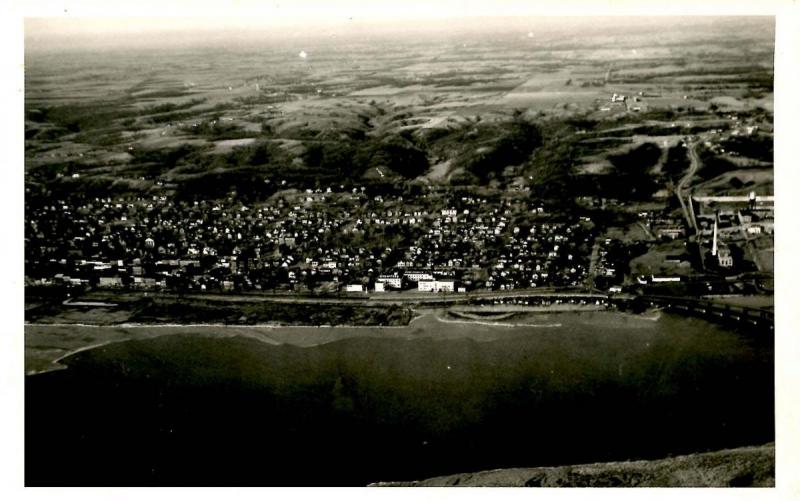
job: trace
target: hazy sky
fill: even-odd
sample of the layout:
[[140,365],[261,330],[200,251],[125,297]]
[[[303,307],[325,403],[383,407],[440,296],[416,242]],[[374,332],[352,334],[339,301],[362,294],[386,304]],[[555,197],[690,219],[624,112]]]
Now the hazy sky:
[[[457,24],[444,18],[464,18],[482,21],[492,17],[526,18],[557,15],[586,16],[601,14],[675,15],[698,14],[768,14],[770,7],[785,0],[762,0],[756,3],[751,0],[674,0],[670,2],[645,2],[641,0],[560,0],[556,1],[514,0],[327,0],[285,0],[281,1],[235,0],[224,1],[158,0],[111,1],[107,0],[74,0],[59,2],[48,0],[17,0],[21,3],[18,9],[25,17],[25,48],[29,50],[91,46],[141,46],[157,44],[194,43],[206,36],[244,37],[255,33],[266,36],[294,31],[302,31],[312,34],[319,28],[350,33],[387,30],[390,23],[400,23],[406,31],[425,28],[445,32],[457,28]],[[517,23],[516,29],[525,29],[524,23]]]
[[[654,13],[671,15],[728,13],[733,14],[771,13],[776,5],[785,4],[791,0],[675,0],[668,2],[656,2],[640,0],[364,0],[220,0],[216,1],[182,0],[138,0],[130,1],[84,0],[57,1],[47,0],[20,0],[22,14],[26,17],[46,17],[51,18],[34,26],[55,33],[149,32],[163,30],[202,29],[220,26],[227,28],[245,28],[256,25],[284,26],[310,24],[332,24],[357,21],[413,19],[431,19],[456,17],[630,14],[649,15]],[[79,19],[90,17],[118,17],[112,20]]]
[[279,44],[302,40],[324,43],[349,40],[385,41],[398,36],[402,38],[437,37],[509,36],[530,37],[543,42],[564,37],[630,33],[650,30],[656,33],[671,29],[690,30],[710,30],[713,25],[726,26],[726,30],[739,29],[772,37],[773,17],[731,19],[716,17],[655,17],[641,18],[619,17],[546,17],[516,16],[512,17],[465,17],[442,20],[427,18],[386,20],[349,19],[340,21],[310,19],[304,22],[291,22],[287,17],[279,20],[268,18],[205,18],[197,19],[175,18],[89,18],[51,19],[29,18],[25,20],[25,51],[58,51],[76,49],[125,49],[209,46],[245,46],[266,41]]

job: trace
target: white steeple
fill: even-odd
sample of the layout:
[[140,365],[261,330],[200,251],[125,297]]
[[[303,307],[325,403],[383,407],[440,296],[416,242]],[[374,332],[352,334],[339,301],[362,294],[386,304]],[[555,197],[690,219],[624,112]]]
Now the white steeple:
[[717,243],[718,223],[717,225],[718,218],[718,214],[715,213],[715,216],[713,232],[712,255],[712,256],[716,256],[717,255],[718,247]]

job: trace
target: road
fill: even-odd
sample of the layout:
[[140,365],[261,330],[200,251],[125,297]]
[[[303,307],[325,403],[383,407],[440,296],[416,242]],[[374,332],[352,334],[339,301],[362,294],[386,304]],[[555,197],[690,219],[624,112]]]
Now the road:
[[691,196],[688,192],[684,200],[684,190],[688,189],[688,184],[698,169],[700,161],[694,148],[695,146],[687,137],[686,141],[690,162],[690,166],[688,172],[679,182],[675,190],[682,208],[685,218],[691,229],[697,232],[697,225],[693,208],[691,205]]
[[599,251],[600,245],[598,239],[595,239],[592,249],[590,258],[590,262],[585,283],[586,287],[591,290],[594,285],[595,271],[597,263],[599,256]]
[[[586,299],[606,299],[607,293],[575,287],[569,288],[532,288],[507,291],[475,291],[468,293],[436,293],[412,291],[375,293],[354,293],[335,295],[322,295],[314,296],[290,294],[267,295],[263,294],[186,294],[179,299],[185,302],[198,301],[217,301],[231,303],[261,303],[302,304],[320,306],[325,305],[378,307],[396,304],[441,306],[480,300],[510,300],[528,297],[538,297],[560,299],[564,301]],[[161,298],[173,301],[178,300],[176,295],[164,292],[150,292],[142,296],[143,293],[128,292],[117,302],[124,308],[144,296],[156,299]],[[101,297],[105,299],[109,295],[104,293]]]

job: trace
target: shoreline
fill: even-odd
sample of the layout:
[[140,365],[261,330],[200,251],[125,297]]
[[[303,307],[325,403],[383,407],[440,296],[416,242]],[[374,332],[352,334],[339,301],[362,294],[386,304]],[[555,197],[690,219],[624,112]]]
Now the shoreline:
[[564,326],[560,323],[542,324],[509,323],[493,322],[478,320],[472,320],[468,319],[460,320],[453,320],[437,317],[437,321],[439,322],[451,324],[465,324],[476,325],[493,326],[510,328],[523,327],[532,327],[536,328],[540,327],[551,328],[556,328]]
[[[128,323],[112,324],[62,323],[25,323],[25,355],[26,375],[35,375],[66,368],[60,361],[81,352],[127,341],[152,339],[157,337],[188,334],[192,335],[218,337],[239,336],[249,337],[271,345],[287,344],[302,347],[310,347],[355,337],[381,337],[381,333],[388,336],[412,339],[419,337],[436,337],[438,333],[448,340],[461,331],[441,330],[447,326],[457,329],[473,327],[481,329],[500,329],[505,332],[511,332],[517,329],[532,329],[553,332],[568,325],[557,320],[552,316],[566,314],[573,318],[600,315],[610,318],[631,317],[651,321],[659,319],[642,317],[614,310],[582,310],[538,312],[515,312],[511,317],[522,315],[519,322],[500,322],[489,319],[458,319],[446,318],[449,309],[426,308],[413,311],[414,315],[407,325],[382,326],[378,325],[290,325],[268,324],[244,325],[215,323],[167,324]],[[538,317],[542,315],[543,322],[535,323],[526,317]],[[82,330],[83,337],[78,337]]]
[[[193,323],[156,323],[128,322],[104,324],[79,322],[24,322],[24,327],[72,327],[137,329],[142,328],[172,328],[221,327],[263,329],[307,328],[365,328],[398,329],[407,328],[424,317],[434,315],[441,312],[450,312],[455,314],[472,313],[468,311],[462,311],[458,309],[425,307],[411,310],[419,313],[412,317],[407,324],[399,325],[359,324],[284,324],[274,323],[242,324],[213,322]],[[659,317],[653,318],[647,318],[642,314],[630,313],[610,308],[588,308],[577,305],[572,308],[565,308],[561,305],[558,307],[530,307],[503,312],[512,317],[518,315],[545,315],[607,313],[620,314],[650,320],[658,320]],[[446,323],[473,323],[477,324],[486,323],[484,319],[463,316],[463,321],[441,320]],[[496,324],[500,325],[516,325],[514,324]],[[531,324],[532,327],[540,324]]]

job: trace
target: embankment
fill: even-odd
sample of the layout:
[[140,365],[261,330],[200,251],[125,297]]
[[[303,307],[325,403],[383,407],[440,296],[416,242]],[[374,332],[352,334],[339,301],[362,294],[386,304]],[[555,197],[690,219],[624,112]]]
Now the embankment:
[[489,487],[775,487],[775,459],[774,442],[762,446],[746,447],[646,461],[615,462],[555,467],[498,469],[473,473],[456,474],[409,482],[379,482],[371,486],[403,486],[432,487],[454,486]]

